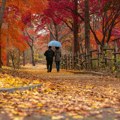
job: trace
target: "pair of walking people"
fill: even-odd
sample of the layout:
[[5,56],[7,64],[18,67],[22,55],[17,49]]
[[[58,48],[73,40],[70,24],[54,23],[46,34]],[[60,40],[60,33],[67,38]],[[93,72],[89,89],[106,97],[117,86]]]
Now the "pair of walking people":
[[47,72],[51,72],[52,70],[53,59],[55,56],[55,60],[57,72],[61,71],[60,70],[60,62],[61,56],[61,52],[59,48],[60,47],[55,47],[55,51],[53,51],[51,45],[50,47],[49,45],[48,50],[45,51],[44,55],[46,56],[47,68]]

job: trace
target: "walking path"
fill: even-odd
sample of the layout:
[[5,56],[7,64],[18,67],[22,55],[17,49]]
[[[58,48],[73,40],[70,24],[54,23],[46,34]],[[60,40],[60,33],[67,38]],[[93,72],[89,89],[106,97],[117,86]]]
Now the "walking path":
[[17,91],[14,93],[4,93],[0,94],[1,99],[0,102],[0,120],[11,120],[9,119],[18,120],[53,120],[51,119],[58,120],[120,120],[120,79],[112,78],[108,76],[99,76],[91,74],[75,74],[72,72],[68,72],[64,70],[61,70],[58,74],[54,68],[51,73],[47,73],[46,66],[44,65],[39,65],[34,67],[30,66],[25,67],[20,70],[16,71],[7,70],[3,71],[4,74],[8,74],[16,78],[26,79],[30,81],[38,80],[41,85],[42,83],[42,86],[35,89],[30,90],[26,91]]

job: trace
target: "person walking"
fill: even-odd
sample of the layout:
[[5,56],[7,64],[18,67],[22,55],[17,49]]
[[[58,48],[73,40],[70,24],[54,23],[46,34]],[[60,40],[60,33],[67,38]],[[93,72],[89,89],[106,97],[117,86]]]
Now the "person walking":
[[46,56],[47,68],[47,72],[51,72],[52,70],[53,59],[54,55],[54,50],[53,52],[51,45],[50,47],[49,45],[48,50],[45,51],[44,55]]
[[60,70],[60,64],[61,56],[61,52],[59,48],[60,47],[55,47],[55,60],[57,72],[61,71]]

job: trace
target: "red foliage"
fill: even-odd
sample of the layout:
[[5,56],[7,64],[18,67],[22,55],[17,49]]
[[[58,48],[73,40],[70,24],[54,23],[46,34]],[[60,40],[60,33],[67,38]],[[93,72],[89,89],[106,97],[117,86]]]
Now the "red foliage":
[[31,23],[31,11],[26,11],[26,12],[22,14],[22,22],[26,25],[30,23]]

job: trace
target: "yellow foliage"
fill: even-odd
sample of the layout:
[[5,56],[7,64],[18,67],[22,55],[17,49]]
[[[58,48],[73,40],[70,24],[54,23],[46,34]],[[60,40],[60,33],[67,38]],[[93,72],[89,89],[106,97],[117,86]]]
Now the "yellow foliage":
[[[119,106],[119,101],[118,101],[120,96],[119,79],[111,77],[102,76],[84,75],[80,74],[82,75],[75,74],[71,72],[66,72],[65,70],[61,70],[60,73],[57,73],[54,68],[51,73],[47,73],[44,65],[40,65],[39,67],[26,66],[25,69],[21,69],[17,71],[13,71],[10,69],[5,69],[5,71],[1,71],[5,74],[0,73],[0,86],[2,86],[2,88],[13,87],[25,86],[26,85],[37,83],[41,80],[42,86],[39,88],[23,91],[18,91],[11,93],[4,92],[0,92],[0,113],[1,115],[4,111],[11,117],[16,119],[16,115],[18,118],[23,117],[23,120],[27,115],[27,117],[31,117],[33,115],[37,115],[38,119],[43,115],[45,116],[43,117],[49,116],[54,120],[65,119],[69,119],[69,118],[77,120],[86,118],[86,116],[98,117],[99,116],[103,114],[103,118],[106,113],[109,113],[106,115],[115,115],[115,117],[119,117],[120,113]],[[51,88],[52,92],[49,92]],[[12,74],[13,76],[9,75]]]

